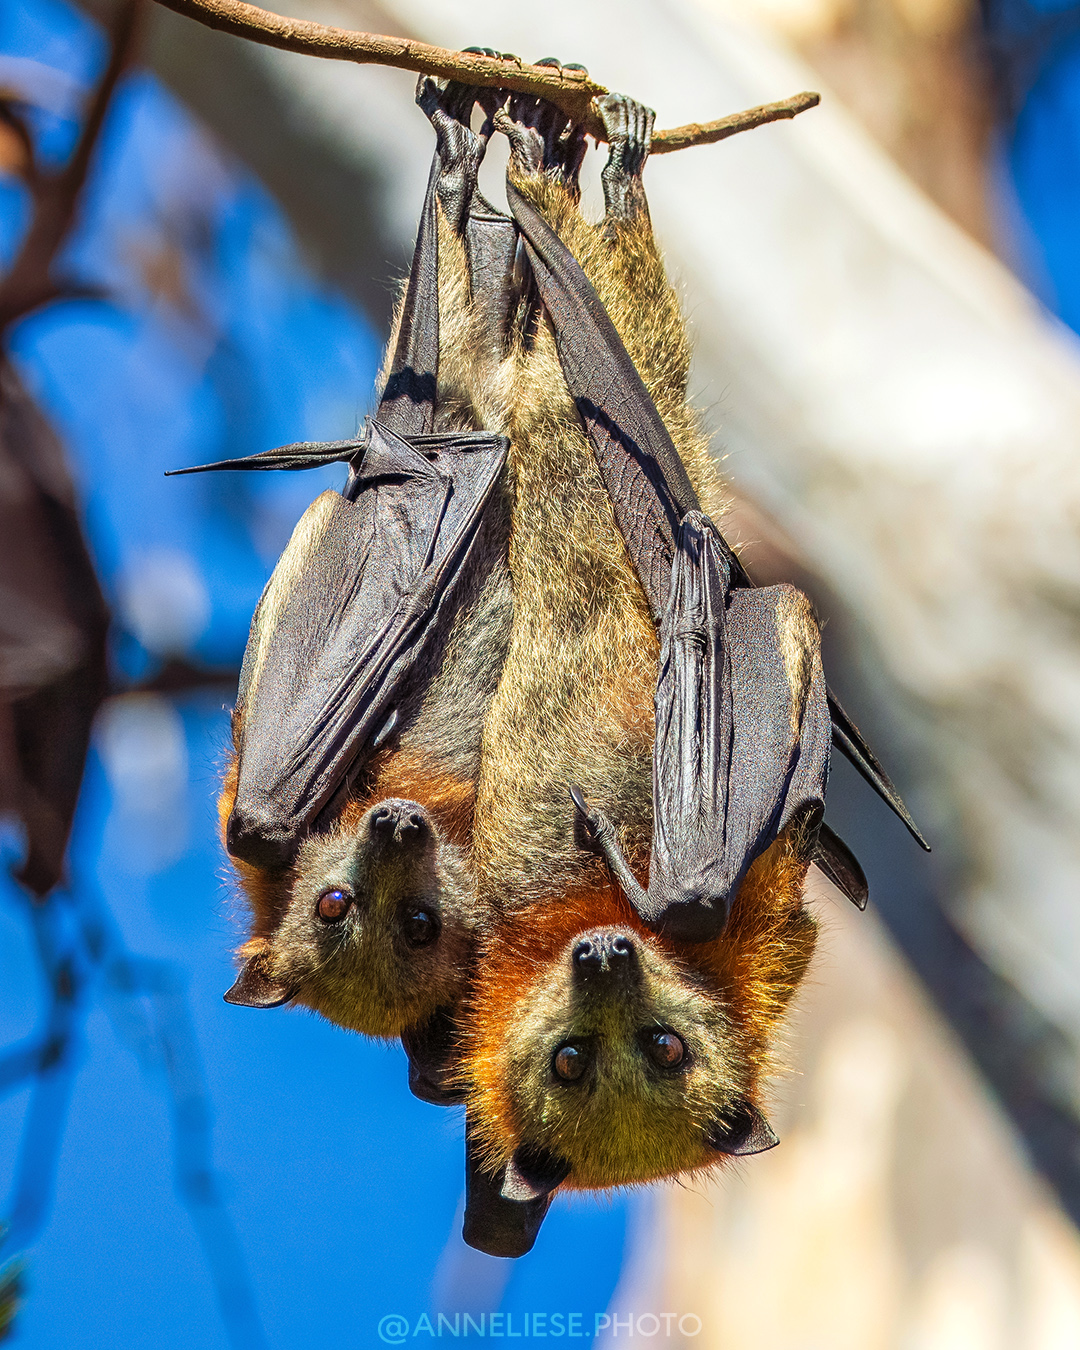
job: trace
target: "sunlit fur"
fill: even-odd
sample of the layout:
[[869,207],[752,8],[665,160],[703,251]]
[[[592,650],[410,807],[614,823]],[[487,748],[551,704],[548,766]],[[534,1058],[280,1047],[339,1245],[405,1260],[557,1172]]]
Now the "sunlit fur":
[[[483,719],[503,662],[510,629],[511,603],[506,551],[510,507],[506,482],[498,485],[488,507],[444,642],[432,648],[419,694],[398,706],[399,726],[391,745],[377,754],[330,834],[309,839],[291,868],[273,871],[234,860],[236,874],[251,911],[250,939],[237,951],[241,959],[267,951],[282,968],[311,969],[297,998],[333,1021],[371,1035],[392,1036],[457,998],[470,972],[469,951],[461,938],[473,929],[475,898],[463,864],[471,833]],[[435,827],[433,859],[424,883],[428,900],[440,908],[444,932],[435,946],[402,956],[394,941],[390,887],[399,881],[388,871],[378,889],[381,896],[361,937],[327,964],[317,957],[311,897],[320,889],[328,861],[350,846],[358,866],[363,866],[367,840],[354,832],[372,806],[390,796],[415,801],[427,810]],[[471,430],[480,426],[470,392],[477,370],[478,323],[469,295],[469,280],[464,248],[439,211],[440,356],[436,430]],[[275,620],[274,596],[285,593],[317,537],[315,503],[298,526],[253,621],[249,674],[257,675],[260,631]],[[243,736],[244,708],[239,704],[233,718],[233,754],[219,802],[222,835],[236,797],[237,753]]]
[[[566,388],[549,324],[541,322],[531,340],[519,333],[513,350],[476,397],[486,418],[504,417],[512,441],[513,513],[509,552],[514,620],[507,657],[485,728],[473,846],[481,893],[512,907],[553,895],[580,876],[582,857],[574,842],[566,783],[580,782],[588,800],[620,825],[627,852],[647,858],[651,829],[651,761],[658,638],[656,630],[575,407]],[[716,504],[716,482],[706,438],[686,397],[690,350],[677,296],[667,281],[646,216],[612,227],[587,224],[566,188],[542,174],[517,183],[538,205],[588,273],[654,398],[702,498]]]
[[[494,1172],[523,1143],[542,1147],[571,1163],[567,1188],[631,1184],[718,1164],[721,1156],[705,1148],[706,1129],[744,1096],[759,1105],[777,1024],[812,955],[816,928],[801,904],[807,861],[804,839],[782,838],[754,865],[741,888],[723,937],[705,946],[676,945],[647,932],[594,856],[580,846],[566,784],[579,783],[588,801],[615,822],[630,863],[645,883],[652,826],[653,705],[658,649],[656,631],[585,435],[562,378],[551,329],[542,322],[533,341],[512,351],[492,387],[491,415],[508,406],[515,491],[510,546],[515,616],[507,659],[485,726],[472,849],[486,929],[463,1035],[467,1048],[460,1076],[483,1153]],[[684,321],[656,250],[646,213],[627,223],[587,224],[566,190],[542,175],[518,181],[570,248],[596,287],[669,429],[702,501],[715,512],[721,508],[707,443],[685,395],[690,354]],[[569,955],[579,937],[613,925],[634,936],[642,976],[631,996],[622,988],[584,998],[575,989]],[[650,1025],[678,1032],[690,1050],[685,1073],[659,1074],[643,1059],[639,1034]],[[592,1038],[599,1051],[592,1071],[580,1083],[562,1084],[552,1072],[552,1056],[561,1043],[575,1037]],[[790,628],[796,667],[802,615],[793,615]]]
[[[813,955],[816,925],[800,903],[806,866],[797,840],[784,838],[754,864],[740,891],[723,938],[701,946],[673,944],[645,930],[626,901],[603,880],[530,911],[527,922],[501,923],[483,942],[467,1028],[467,1050],[461,1073],[484,1154],[493,1171],[506,1162],[519,1144],[539,1145],[572,1163],[567,1188],[590,1188],[637,1183],[717,1165],[724,1159],[704,1146],[706,1130],[744,1096],[760,1106],[775,1030]],[[618,930],[634,940],[643,977],[630,992],[618,985],[583,996],[574,981],[569,956],[581,935]],[[686,1071],[659,1074],[641,1052],[640,1033],[652,1026],[676,1032],[688,1046]],[[554,1052],[567,1040],[592,1038],[598,1048],[593,1070],[576,1083],[561,1083],[551,1069]]]

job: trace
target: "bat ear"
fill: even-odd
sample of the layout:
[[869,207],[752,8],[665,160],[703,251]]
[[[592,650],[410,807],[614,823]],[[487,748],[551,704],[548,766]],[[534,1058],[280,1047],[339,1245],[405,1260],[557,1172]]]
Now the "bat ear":
[[747,1156],[767,1151],[780,1143],[778,1138],[760,1111],[748,1100],[744,1098],[738,1101],[732,1111],[723,1118],[714,1121],[707,1132],[706,1146],[719,1153],[731,1156]]
[[266,969],[264,954],[258,954],[247,961],[235,982],[224,995],[224,1001],[235,1005],[262,1008],[273,1008],[288,1002],[297,992],[296,988],[282,980],[272,977]]
[[509,1200],[524,1202],[541,1199],[555,1189],[570,1173],[570,1164],[566,1160],[539,1147],[522,1146],[517,1148],[507,1166],[501,1190],[502,1197]]
[[420,1099],[433,1105],[453,1105],[465,1100],[465,1090],[453,1083],[453,1072],[458,1052],[456,1031],[451,1014],[447,1009],[440,1009],[425,1023],[407,1028],[401,1032],[401,1042],[409,1061],[408,1081],[411,1092]]

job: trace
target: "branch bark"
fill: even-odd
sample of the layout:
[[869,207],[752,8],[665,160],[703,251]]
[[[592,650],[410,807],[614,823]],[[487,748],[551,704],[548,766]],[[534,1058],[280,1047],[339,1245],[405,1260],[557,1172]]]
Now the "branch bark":
[[[480,86],[492,86],[547,98],[598,141],[606,140],[603,124],[593,105],[593,100],[609,91],[580,70],[526,64],[515,58],[502,60],[475,53],[455,52],[415,40],[358,32],[282,16],[239,0],[158,0],[164,6],[211,28],[279,49],[317,57],[388,66]],[[653,133],[652,154],[661,154],[695,145],[708,144],[775,120],[789,119],[819,103],[819,94],[808,92],[702,124],[694,123]]]

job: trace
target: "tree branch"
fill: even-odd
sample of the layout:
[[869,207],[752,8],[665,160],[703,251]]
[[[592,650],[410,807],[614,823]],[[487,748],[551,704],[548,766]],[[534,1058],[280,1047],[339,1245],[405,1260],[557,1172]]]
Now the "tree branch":
[[[555,104],[599,142],[606,139],[603,124],[593,105],[593,99],[609,91],[583,72],[556,67],[530,65],[515,58],[502,60],[474,53],[455,52],[411,39],[363,33],[281,16],[240,0],[158,0],[163,6],[212,28],[283,50],[324,58],[383,65],[480,86],[492,86],[540,96]],[[694,123],[653,134],[652,154],[661,154],[699,144],[708,144],[771,121],[790,118],[819,103],[819,94],[803,93],[778,103],[766,105],[703,124]]]
[[[32,221],[12,266],[0,284],[0,332],[37,307],[64,294],[68,288],[52,277],[52,265],[74,222],[78,201],[113,93],[133,52],[142,0],[121,0],[109,29],[111,51],[108,65],[93,93],[75,149],[62,170],[49,176],[37,170],[32,159],[25,177],[33,199]],[[7,120],[12,121],[9,108]]]

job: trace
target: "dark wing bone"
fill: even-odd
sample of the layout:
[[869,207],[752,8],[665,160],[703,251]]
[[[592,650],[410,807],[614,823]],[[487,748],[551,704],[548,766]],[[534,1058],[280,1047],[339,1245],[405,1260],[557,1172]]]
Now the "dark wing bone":
[[430,434],[433,428],[439,352],[438,263],[438,236],[436,206],[437,187],[442,166],[437,152],[433,160],[405,297],[400,317],[395,352],[377,416],[383,425],[400,436]]
[[844,755],[864,779],[878,794],[901,820],[912,836],[926,852],[931,852],[930,846],[918,828],[884,769],[834,694],[830,690],[828,696],[832,725],[833,743]]

